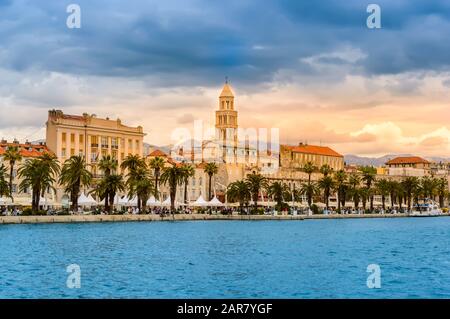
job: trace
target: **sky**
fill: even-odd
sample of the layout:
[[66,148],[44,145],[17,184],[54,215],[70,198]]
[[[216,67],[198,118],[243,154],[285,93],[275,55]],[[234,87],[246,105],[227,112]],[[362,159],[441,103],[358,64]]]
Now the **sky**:
[[[218,96],[227,76],[236,96],[235,105],[239,113],[239,126],[247,128],[279,128],[281,143],[295,144],[301,142],[330,146],[340,153],[374,156],[396,153],[409,153],[424,156],[450,156],[450,2],[445,0],[373,0],[381,9],[381,29],[370,29],[366,26],[368,1],[352,0],[276,0],[259,1],[255,0],[139,0],[120,1],[116,0],[0,0],[0,137],[34,140],[44,138],[47,110],[55,108],[70,114],[94,113],[100,117],[120,118],[124,124],[144,127],[146,143],[166,145],[172,142],[172,133],[179,128],[192,128],[194,119],[213,124],[215,111],[218,107]],[[73,2],[81,7],[81,28],[68,29],[66,7]]]

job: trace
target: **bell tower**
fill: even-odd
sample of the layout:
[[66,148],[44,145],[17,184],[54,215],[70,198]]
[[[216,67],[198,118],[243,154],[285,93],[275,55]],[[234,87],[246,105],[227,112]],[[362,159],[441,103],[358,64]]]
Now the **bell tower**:
[[219,97],[219,110],[216,110],[216,119],[215,123],[216,131],[216,137],[222,148],[222,156],[225,162],[230,162],[235,163],[237,158],[237,131],[238,127],[237,116],[237,112],[234,108],[234,96],[227,79]]

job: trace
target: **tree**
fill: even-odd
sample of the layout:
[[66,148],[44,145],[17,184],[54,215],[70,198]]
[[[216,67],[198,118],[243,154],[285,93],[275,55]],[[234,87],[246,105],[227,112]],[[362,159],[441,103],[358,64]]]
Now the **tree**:
[[[118,164],[116,159],[109,155],[107,155],[102,157],[98,164],[98,168],[103,172],[105,178],[109,177],[111,174],[117,170]],[[114,197],[111,199],[109,199],[110,195],[107,191],[102,198],[104,198],[105,202],[105,210],[110,211],[109,207],[109,203],[114,203]]]
[[312,197],[316,192],[317,194],[317,189],[311,182],[311,177],[312,173],[317,169],[316,165],[315,167],[312,162],[308,162],[302,167],[304,168],[300,169],[308,175],[308,181],[306,185],[302,185],[301,189],[301,193],[307,196],[308,204],[309,208],[311,206],[312,202]]
[[332,177],[327,175],[323,175],[325,176],[319,180],[318,183],[318,187],[323,190],[324,198],[324,202],[326,206],[327,211],[329,207],[329,198],[331,190],[335,187],[335,183]]
[[227,195],[227,199],[231,202],[239,202],[240,210],[241,213],[243,213],[243,205],[249,201],[251,197],[251,193],[247,182],[245,181],[235,181],[237,182],[230,183],[227,188],[226,193]]
[[146,205],[150,193],[148,192],[153,191],[153,184],[144,159],[140,158],[139,155],[128,155],[124,160],[120,166],[123,171],[127,170],[127,175],[126,186],[128,189],[128,197],[131,198],[135,195],[137,197],[138,207],[139,210]]
[[407,200],[408,210],[408,211],[411,210],[411,200],[414,193],[419,184],[419,181],[417,177],[413,177],[409,176],[411,177],[406,177],[400,184],[403,190]]
[[126,182],[129,190],[128,195],[131,199],[134,196],[136,196],[138,200],[138,206],[139,210],[146,211],[147,202],[150,196],[154,191],[154,186],[152,178],[150,173],[145,166],[143,167],[139,167],[135,170],[133,178]]
[[211,200],[211,194],[212,178],[214,175],[218,173],[218,167],[215,163],[211,162],[212,163],[206,163],[205,167],[204,168],[204,172],[208,175],[209,179],[209,185],[208,200]]
[[158,193],[159,180],[161,172],[163,169],[165,165],[165,162],[163,158],[159,157],[154,157],[156,158],[151,159],[149,164],[152,169],[154,170],[155,184],[155,196],[158,201],[159,198],[159,191]]
[[367,190],[367,196],[369,197],[370,201],[370,210],[373,211],[373,193],[371,190],[372,185],[376,179],[377,169],[371,166],[365,166],[360,168],[360,171],[362,175],[362,180],[365,182]]
[[181,185],[184,181],[184,173],[182,168],[175,165],[171,167],[164,168],[164,169],[161,175],[161,183],[170,185],[169,186],[169,191],[171,202],[171,211],[174,218],[175,204],[175,200],[177,188],[177,186]]
[[351,173],[348,178],[349,192],[350,197],[353,199],[354,207],[356,209],[358,209],[361,196],[360,187],[361,180],[359,175],[355,173]]
[[10,193],[9,184],[7,180],[7,177],[6,168],[3,163],[0,166],[0,198],[3,196],[10,196]]
[[320,167],[320,172],[324,175],[322,176],[326,177],[332,173],[333,172],[333,168],[332,168],[327,164],[325,164]]
[[183,175],[184,183],[184,200],[185,204],[188,204],[187,191],[188,186],[189,178],[195,175],[195,169],[192,165],[188,164],[183,164],[182,167],[183,172],[184,176]]
[[114,174],[110,174],[102,177],[96,184],[94,188],[90,193],[94,194],[101,200],[105,200],[105,210],[110,213],[114,204],[114,199],[117,193],[125,191],[125,184],[122,175]]
[[273,197],[277,204],[276,204],[279,209],[282,209],[284,202],[284,198],[289,196],[290,189],[289,188],[286,184],[279,182],[273,182],[268,188],[268,192],[269,196],[273,196]]
[[88,171],[86,167],[86,163],[83,156],[73,156],[64,162],[59,179],[59,183],[65,187],[65,192],[70,194],[71,201],[72,205],[72,210],[75,210],[78,206],[78,197],[79,197],[81,188],[90,185],[92,180],[92,174]]
[[255,209],[257,209],[257,203],[260,191],[267,188],[268,186],[267,178],[266,178],[260,174],[256,173],[252,173],[252,174],[247,175],[246,181],[250,190]]
[[345,201],[346,193],[345,195],[346,189],[346,184],[348,176],[347,175],[344,170],[339,170],[334,174],[335,186],[337,190],[338,196],[338,211],[340,211],[342,202],[343,200],[345,205]]
[[312,204],[312,200],[313,196],[317,195],[319,192],[318,188],[316,184],[310,181],[307,183],[302,183],[300,190],[300,194],[303,195],[305,195],[307,198],[309,208]]
[[441,208],[444,206],[444,200],[446,196],[447,198],[448,192],[448,183],[447,179],[443,178],[440,178],[437,182],[437,189],[439,200],[439,204]]
[[386,196],[389,195],[389,191],[390,191],[389,187],[389,183],[388,180],[384,179],[381,179],[376,182],[376,187],[377,191],[381,196],[382,202],[382,206],[383,210],[385,210],[385,206]]
[[53,185],[56,181],[56,176],[58,176],[60,169],[59,163],[54,155],[45,152],[44,154],[36,158],[27,160],[19,169],[18,175],[22,180],[19,186],[20,191],[24,191],[27,187],[32,189],[32,210],[36,211],[39,209],[40,199],[41,195],[45,193],[45,190],[50,189],[55,190]]
[[8,146],[8,147],[3,156],[5,161],[9,162],[10,173],[9,174],[9,189],[10,193],[9,195],[12,201],[14,203],[14,199],[12,195],[13,185],[14,171],[14,167],[16,163],[21,161],[22,160],[22,156],[20,152],[20,150],[18,146]]
[[391,200],[391,209],[393,209],[394,208],[395,200],[397,196],[397,192],[399,188],[398,182],[397,181],[389,180],[387,184],[388,188],[389,195]]

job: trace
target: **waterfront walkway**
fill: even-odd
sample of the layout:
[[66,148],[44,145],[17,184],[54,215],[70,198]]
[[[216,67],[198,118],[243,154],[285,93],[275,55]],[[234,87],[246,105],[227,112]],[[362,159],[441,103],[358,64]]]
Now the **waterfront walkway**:
[[[300,215],[296,216],[290,215],[278,215],[274,216],[270,215],[219,215],[197,214],[177,214],[172,217],[172,215],[167,215],[164,217],[157,215],[75,215],[53,216],[0,216],[0,224],[19,224],[42,223],[53,223],[106,222],[124,222],[128,221],[132,222],[141,221],[183,221],[206,220],[251,220],[255,221],[268,220],[291,220],[320,219],[336,219],[359,218],[395,218],[410,217],[405,214],[370,214],[358,215],[354,214],[340,215],[314,215],[310,216]],[[446,216],[450,215],[446,213],[435,217]]]

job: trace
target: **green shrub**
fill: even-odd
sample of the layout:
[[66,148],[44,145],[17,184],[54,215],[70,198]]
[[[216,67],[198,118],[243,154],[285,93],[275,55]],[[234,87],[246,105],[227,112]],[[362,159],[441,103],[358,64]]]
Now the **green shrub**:
[[311,210],[313,214],[319,214],[320,212],[319,213],[319,208],[316,204],[312,204],[311,206]]

